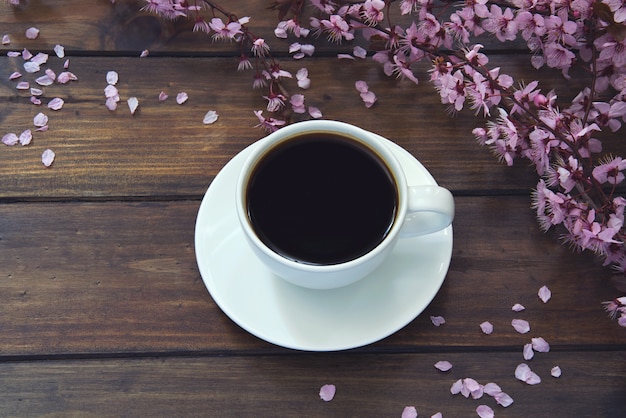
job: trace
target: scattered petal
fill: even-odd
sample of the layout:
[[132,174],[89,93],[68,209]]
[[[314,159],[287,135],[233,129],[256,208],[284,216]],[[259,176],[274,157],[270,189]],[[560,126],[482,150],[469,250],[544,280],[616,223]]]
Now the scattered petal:
[[46,126],[48,122],[48,118],[45,114],[40,112],[34,117],[33,122],[36,127],[42,127]]
[[65,51],[63,46],[58,44],[56,46],[55,44],[54,51],[55,53],[58,58],[64,58],[65,56]]
[[35,73],[39,71],[40,70],[40,66],[38,63],[30,61],[26,61],[23,66],[26,72],[31,73]]
[[169,97],[168,94],[163,91],[161,91],[158,97],[158,100],[161,101],[165,101]]
[[35,27],[31,27],[27,29],[25,33],[26,37],[27,38],[33,40],[31,39],[35,39],[38,37],[40,30]]
[[493,418],[495,415],[493,409],[486,405],[479,405],[476,409],[476,411],[479,417],[484,418]]
[[453,367],[451,363],[447,361],[438,361],[438,362],[434,364],[434,367],[441,371],[445,372],[450,370]]
[[532,372],[532,371],[528,365],[524,363],[520,363],[516,368],[515,373],[515,377],[520,380],[530,385],[534,385],[540,383],[541,381],[540,377],[536,373]]
[[327,402],[332,400],[334,398],[336,391],[336,389],[335,385],[329,384],[325,384],[320,388],[319,395],[322,400]]
[[353,50],[353,55],[356,57],[363,59],[365,59],[367,54],[367,50],[359,46],[355,46]]
[[42,154],[42,159],[41,157],[42,162],[45,167],[50,167],[52,164],[55,158],[55,153],[50,149],[46,149]]
[[78,79],[76,75],[70,72],[66,71],[59,74],[57,78],[57,82],[61,84],[65,84],[70,81],[75,81]]
[[40,65],[40,66],[44,64],[48,61],[49,55],[41,52],[39,53],[30,59],[30,61],[36,63]]
[[483,333],[488,335],[492,333],[493,331],[493,325],[488,321],[486,321],[482,323],[481,322],[480,327]]
[[524,345],[523,354],[524,361],[525,360],[530,360],[534,357],[534,353],[533,349],[532,344],[529,343]]
[[512,310],[515,312],[519,312],[525,310],[525,307],[522,305],[518,303],[517,303],[512,306]]
[[59,98],[54,98],[48,103],[47,107],[51,109],[57,111],[55,110],[59,110],[63,107],[64,103],[63,99]]
[[435,414],[430,417],[432,418],[443,418],[443,416],[441,412],[439,412],[435,413]]
[[134,114],[138,107],[139,103],[138,99],[135,97],[130,97],[127,101],[131,114],[135,115]]
[[3,45],[7,45],[11,43],[10,36],[8,34],[4,34],[2,37],[2,43]]
[[148,56],[149,54],[149,50],[145,49],[140,53],[140,57],[143,58]]
[[460,379],[459,379],[453,383],[450,389],[451,394],[455,395],[461,393],[461,392],[463,389],[463,381]]
[[176,101],[178,104],[182,104],[186,102],[188,100],[188,96],[186,92],[181,92],[177,94]]
[[22,74],[18,72],[14,72],[9,76],[9,80],[12,80],[22,77]]
[[56,79],[56,75],[54,71],[52,69],[48,68],[45,71],[45,73],[50,79],[54,81]]
[[19,141],[22,146],[25,146],[29,144],[32,140],[32,133],[30,129],[27,129],[21,133],[19,137]]
[[355,88],[361,93],[363,93],[369,91],[369,89],[368,84],[364,81],[360,80],[355,82]]
[[[31,96],[30,100],[32,104],[37,105],[41,105],[41,100],[35,96]],[[31,91],[33,90],[32,88]]]
[[16,89],[21,90],[27,90],[30,88],[30,84],[26,81],[21,81],[23,82],[18,82],[16,86]]
[[443,324],[445,324],[445,318],[444,318],[441,316],[430,316],[430,319],[434,326],[438,327]]
[[561,368],[558,366],[554,366],[551,370],[551,376],[555,377],[556,378],[560,377],[562,373]]
[[311,106],[308,107],[308,112],[311,117],[315,119],[318,119],[323,117],[322,113],[319,108]]
[[47,75],[45,75],[38,77],[35,81],[37,82],[36,83],[42,86],[49,86],[53,84],[54,80],[52,79]]
[[337,53],[337,58],[340,59],[348,59],[352,60],[356,59],[352,55],[344,53],[339,53],[338,55]]
[[494,396],[499,393],[502,392],[501,387],[495,383],[491,382],[485,385],[483,391],[484,389],[484,393],[490,396]]
[[539,298],[541,299],[543,303],[547,303],[551,298],[552,295],[550,289],[546,286],[544,285],[539,289],[538,294]]
[[29,89],[32,96],[39,96],[43,95],[43,90],[42,90],[38,88],[33,87]]
[[415,407],[413,406],[406,406],[403,410],[401,417],[402,418],[416,418],[418,417],[418,413]]
[[19,52],[15,51],[8,51],[7,54],[8,57],[17,57],[21,55]]
[[205,115],[203,119],[203,123],[206,124],[211,124],[217,121],[219,115],[218,115],[216,111],[212,110],[209,110]]
[[524,334],[530,331],[530,326],[528,322],[528,321],[520,319],[513,319],[511,323],[515,330],[519,333]]
[[116,100],[116,98],[107,98],[105,104],[108,110],[112,111],[116,110],[117,106],[119,100]]
[[471,378],[464,378],[463,381],[463,385],[466,390],[460,392],[467,398],[470,394],[473,399],[478,399],[482,397],[484,392],[484,387],[478,383],[475,379]]
[[542,353],[548,352],[550,351],[550,347],[549,343],[543,338],[541,337],[537,337],[531,339],[533,349],[538,352],[544,352]]
[[66,59],[63,65],[64,70],[65,69],[68,69],[70,64],[70,60],[68,59]]
[[34,131],[40,132],[44,132],[49,130],[49,126],[48,125],[44,125],[44,126],[38,128]]
[[9,134],[5,134],[2,138],[2,143],[3,143],[8,146],[12,146],[16,145],[19,141],[19,140],[18,136],[14,133],[7,133]]
[[504,392],[500,392],[496,394],[495,393],[494,398],[498,404],[504,407],[507,407],[514,403],[514,401],[511,396]]
[[115,71],[108,71],[106,75],[106,80],[109,85],[116,85],[119,77],[117,72]]
[[104,90],[105,97],[108,98],[112,98],[119,97],[119,94],[118,90],[115,86],[111,85],[107,85],[107,86]]

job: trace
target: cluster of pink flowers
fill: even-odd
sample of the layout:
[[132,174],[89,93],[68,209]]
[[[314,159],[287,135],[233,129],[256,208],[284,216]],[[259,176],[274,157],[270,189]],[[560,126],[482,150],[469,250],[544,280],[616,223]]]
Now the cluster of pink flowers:
[[[618,272],[613,281],[619,289],[626,290],[626,254],[624,220],[626,200],[615,191],[625,178],[626,160],[616,156],[600,156],[602,145],[598,138],[602,132],[616,133],[626,121],[626,5],[622,0],[467,0],[454,2],[429,0],[366,0],[361,2],[336,0],[283,0],[272,4],[280,19],[274,31],[275,37],[294,40],[289,49],[295,61],[314,54],[315,47],[303,40],[313,37],[321,37],[336,43],[349,42],[360,36],[366,40],[385,40],[385,47],[371,55],[371,59],[381,65],[385,74],[416,83],[424,76],[434,85],[443,103],[454,113],[468,107],[487,122],[472,131],[480,143],[489,148],[502,161],[511,166],[518,158],[532,162],[540,178],[531,196],[541,229],[562,228],[565,242],[578,250],[588,250],[597,254]],[[241,52],[237,70],[253,72],[251,87],[264,90],[265,110],[256,110],[257,126],[271,132],[283,126],[294,118],[322,118],[322,112],[314,106],[307,106],[304,92],[311,84],[306,68],[298,68],[296,77],[272,56],[268,42],[248,29],[249,17],[237,17],[215,2],[207,0],[146,0],[143,10],[170,19],[192,19],[195,31],[205,32],[212,40],[234,42]],[[536,69],[547,67],[559,70],[567,79],[573,66],[583,66],[588,77],[587,86],[570,102],[562,102],[555,92],[547,90],[532,80],[515,80],[500,68],[492,66],[479,41],[489,37],[502,42],[523,41],[532,53],[529,60]],[[355,80],[356,90],[367,107],[375,106],[377,98],[364,81]],[[412,15],[407,25],[392,24],[391,6],[398,7],[401,15]],[[368,51],[355,46],[353,55],[340,53],[339,58],[366,59]],[[424,60],[432,62],[431,70],[422,76],[416,73],[414,64]],[[626,327],[624,309],[610,311]],[[18,0],[7,0],[12,5],[20,4]]]

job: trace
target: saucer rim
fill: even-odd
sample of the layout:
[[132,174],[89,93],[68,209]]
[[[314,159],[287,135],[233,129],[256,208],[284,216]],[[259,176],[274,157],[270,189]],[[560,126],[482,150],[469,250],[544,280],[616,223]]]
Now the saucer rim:
[[[402,329],[419,316],[432,301],[439,291],[447,275],[451,260],[453,241],[452,225],[431,235],[442,234],[446,241],[444,244],[446,252],[438,260],[440,272],[437,277],[433,278],[436,282],[432,292],[427,295],[421,305],[409,314],[404,315],[408,317],[401,325],[378,331],[375,335],[362,338],[354,338],[355,342],[341,345],[325,344],[296,344],[284,341],[290,338],[280,338],[281,331],[273,336],[261,331],[255,326],[241,319],[233,310],[234,304],[228,303],[220,295],[213,283],[216,275],[211,273],[203,260],[209,258],[209,254],[203,254],[202,229],[210,221],[206,220],[209,202],[208,201],[213,188],[217,188],[216,184],[223,182],[227,169],[238,163],[242,164],[246,157],[258,143],[258,141],[245,148],[237,154],[222,167],[207,189],[200,205],[196,221],[194,239],[197,264],[205,287],[220,310],[236,324],[249,333],[265,341],[284,348],[306,351],[339,351],[361,347],[374,343],[390,336]],[[437,185],[436,181],[427,169],[415,157],[402,147],[379,135],[373,134],[386,143],[397,158],[404,169],[408,161],[415,166],[428,184]],[[342,288],[323,290],[327,292],[340,291]],[[236,212],[227,216],[236,217]],[[294,286],[296,285],[285,282],[285,285]],[[306,289],[305,291],[318,291],[315,289]],[[236,227],[231,233],[235,233],[238,231]],[[399,153],[404,155],[404,160],[400,157]],[[224,235],[223,242],[228,238]],[[283,279],[276,278],[279,282]],[[245,241],[243,245],[249,245]],[[372,276],[376,275],[375,271]]]

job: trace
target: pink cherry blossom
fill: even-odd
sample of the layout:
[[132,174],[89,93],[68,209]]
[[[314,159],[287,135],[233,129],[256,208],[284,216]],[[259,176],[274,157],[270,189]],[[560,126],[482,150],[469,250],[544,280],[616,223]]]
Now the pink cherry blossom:
[[186,102],[188,100],[188,96],[186,92],[179,92],[176,97],[176,101],[178,104],[182,104]]
[[452,368],[452,364],[450,362],[446,361],[439,361],[434,364],[434,367],[441,371],[445,372],[450,370]]
[[413,406],[407,406],[403,409],[402,413],[401,418],[416,418],[418,417],[418,413],[415,407]]
[[528,321],[520,319],[513,319],[511,323],[514,329],[518,332],[522,334],[524,334],[530,331],[530,326],[528,322]]
[[203,119],[203,124],[212,124],[217,121],[218,117],[218,116],[217,112],[213,110],[209,110],[205,115]]
[[486,405],[479,405],[476,409],[476,411],[479,417],[484,418],[493,418],[495,415],[493,409]]
[[28,129],[24,131],[19,135],[19,141],[22,146],[25,146],[30,144],[33,138],[32,133],[30,129]]
[[486,321],[482,323],[481,322],[480,327],[483,333],[488,335],[492,333],[494,328],[493,329],[493,325],[488,321]]
[[39,33],[39,29],[38,29],[35,27],[31,27],[27,29],[25,33],[26,38],[31,39],[35,39],[38,37]]
[[446,322],[444,317],[440,316],[430,316],[430,319],[433,325],[437,327],[441,326],[442,325]]
[[325,384],[320,388],[319,395],[322,400],[327,402],[332,400],[334,397],[336,393],[336,389],[335,385],[331,384]]
[[46,149],[42,154],[41,160],[44,166],[46,167],[50,167],[54,161],[55,157],[55,153],[50,149]]
[[552,295],[550,289],[546,286],[544,285],[539,289],[538,294],[539,298],[541,299],[543,303],[547,303],[551,298]]
[[537,374],[533,372],[527,364],[521,363],[516,367],[515,372],[515,377],[520,380],[530,385],[535,385],[541,382],[540,378]]
[[8,146],[12,146],[16,145],[19,141],[17,134],[13,133],[6,133],[2,138],[2,143]]

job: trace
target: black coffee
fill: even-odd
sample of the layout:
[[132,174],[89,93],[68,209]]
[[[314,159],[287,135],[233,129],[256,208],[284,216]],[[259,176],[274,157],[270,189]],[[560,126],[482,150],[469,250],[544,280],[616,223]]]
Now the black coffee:
[[315,133],[297,137],[279,145],[261,160],[253,171],[246,195],[248,214],[252,225],[260,239],[276,252],[290,259],[307,264],[337,264],[357,258],[375,248],[387,235],[394,221],[398,197],[393,177],[386,166],[373,151],[347,138],[325,133]]

